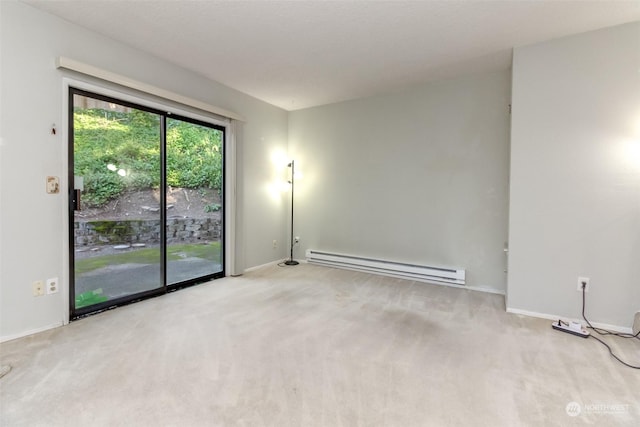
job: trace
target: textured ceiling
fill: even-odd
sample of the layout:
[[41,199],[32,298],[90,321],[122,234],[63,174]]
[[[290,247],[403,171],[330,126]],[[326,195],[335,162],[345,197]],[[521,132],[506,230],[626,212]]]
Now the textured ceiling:
[[577,33],[640,20],[640,1],[292,1],[157,1],[86,0],[62,1],[22,0],[33,6],[130,45],[287,110],[293,110],[388,92],[426,81],[484,71],[506,69],[511,65],[511,48]]

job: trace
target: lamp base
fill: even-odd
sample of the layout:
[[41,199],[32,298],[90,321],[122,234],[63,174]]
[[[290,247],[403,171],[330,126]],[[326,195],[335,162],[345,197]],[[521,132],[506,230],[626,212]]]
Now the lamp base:
[[286,265],[298,265],[299,263],[300,262],[291,259],[286,261],[283,263]]

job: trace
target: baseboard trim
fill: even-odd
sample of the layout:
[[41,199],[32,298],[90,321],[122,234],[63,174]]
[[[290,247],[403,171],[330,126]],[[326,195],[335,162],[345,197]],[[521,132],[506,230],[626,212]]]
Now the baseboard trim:
[[[272,266],[277,265],[284,262],[284,261],[288,260],[288,258],[286,259],[281,259],[263,264],[247,268],[244,271],[244,273],[247,273],[258,270],[263,268]],[[297,261],[301,264],[306,264],[308,260],[304,259],[294,259]]]
[[[574,321],[584,323],[584,319],[578,318],[567,318],[566,316],[549,314],[530,311],[512,308],[507,308],[507,313],[522,315],[532,317],[545,319],[552,320],[556,320],[561,319],[565,321]],[[614,332],[629,333],[633,333],[631,328],[614,325],[607,324],[596,322],[590,322],[594,327],[609,330]]]
[[0,343],[2,343],[13,340],[26,337],[32,335],[59,327],[63,326],[63,322],[59,322],[42,327],[29,330],[16,334],[8,335],[0,337]]
[[505,297],[505,291],[494,288],[486,287],[468,286],[464,286],[461,288],[474,291],[500,295]]
[[280,260],[275,260],[277,261],[272,261],[267,263],[251,267],[245,269],[243,273],[247,273],[258,270],[263,268],[272,266],[276,265],[281,262],[283,262]]

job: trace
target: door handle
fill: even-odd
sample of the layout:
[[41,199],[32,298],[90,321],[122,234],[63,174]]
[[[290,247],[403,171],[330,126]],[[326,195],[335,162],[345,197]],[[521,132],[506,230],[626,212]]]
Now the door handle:
[[81,211],[81,190],[79,189],[74,189],[73,196],[73,210],[76,211]]
[[81,211],[81,192],[84,188],[84,177],[80,176],[74,175],[74,190],[72,194],[73,202],[73,211]]

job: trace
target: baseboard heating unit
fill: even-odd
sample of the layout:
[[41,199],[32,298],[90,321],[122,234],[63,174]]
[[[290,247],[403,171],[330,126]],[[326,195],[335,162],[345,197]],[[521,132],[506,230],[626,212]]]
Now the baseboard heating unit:
[[307,262],[313,264],[366,272],[419,281],[435,283],[442,283],[458,285],[465,285],[465,269],[460,269],[446,268],[404,263],[335,253],[308,249],[306,253]]

